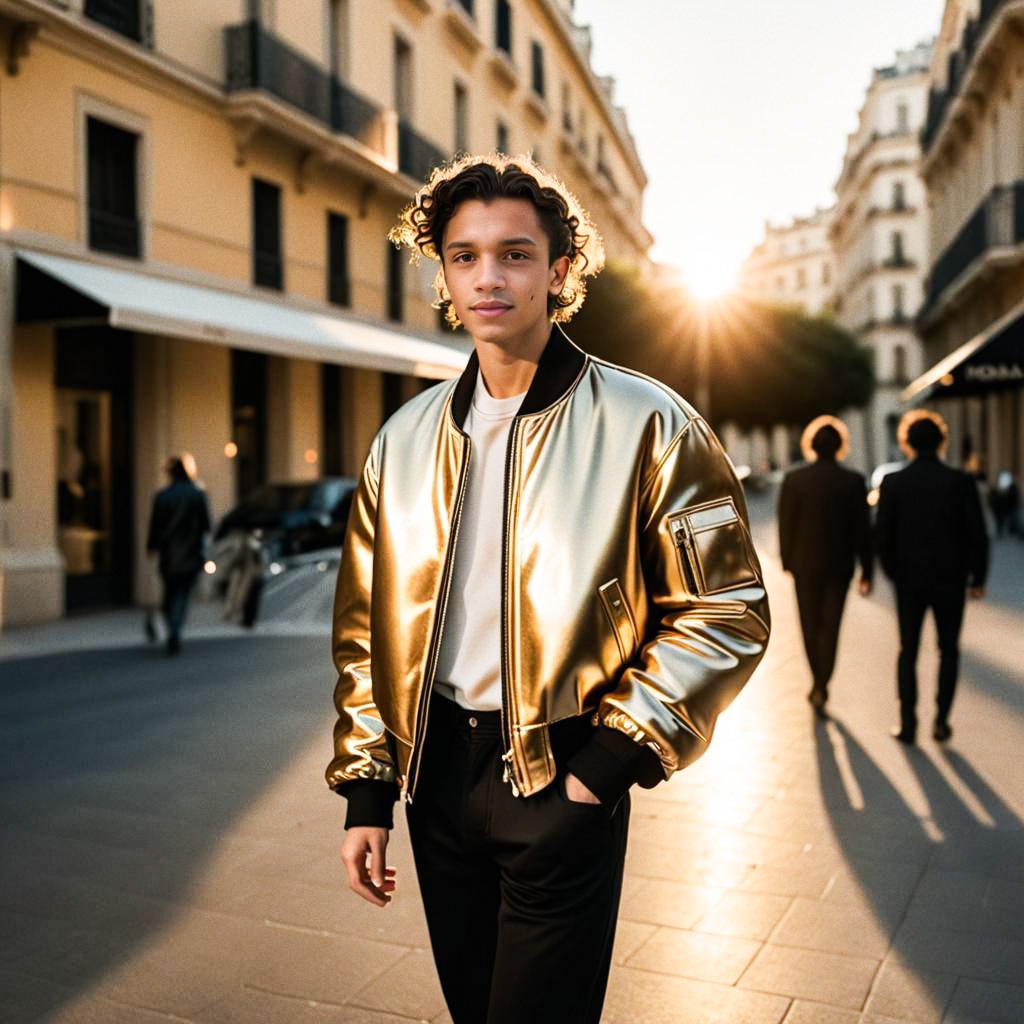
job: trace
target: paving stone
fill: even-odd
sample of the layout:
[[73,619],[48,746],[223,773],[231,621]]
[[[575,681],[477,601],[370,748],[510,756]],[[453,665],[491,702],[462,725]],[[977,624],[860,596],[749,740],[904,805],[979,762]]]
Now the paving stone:
[[686,1024],[780,1024],[790,1003],[786,998],[720,985],[643,971],[628,967],[613,968],[602,1020],[603,1024],[679,1024],[684,1011]]
[[656,925],[620,919],[617,923],[612,959],[614,964],[622,964],[653,935],[659,929]]
[[31,1021],[36,1021],[44,1014],[72,998],[70,992],[47,981],[9,970],[2,970],[0,974],[0,992],[2,992],[2,1008],[5,1024],[27,1024]]
[[692,927],[723,895],[724,889],[702,886],[695,886],[658,879],[647,879],[629,891],[624,888],[620,915],[626,919],[684,929]]
[[700,980],[734,985],[760,947],[760,943],[750,940],[668,928],[661,928],[628,959],[628,966]]
[[758,865],[743,885],[744,890],[754,892],[794,897],[801,896],[819,898],[824,894],[834,874],[832,865],[808,864],[790,867],[782,867],[767,865]]
[[739,987],[821,1002],[841,1008],[860,1009],[863,1005],[880,962],[873,959],[833,954],[766,944],[739,980]]
[[936,972],[918,968],[912,969],[900,962],[891,960],[882,964],[873,984],[865,1009],[872,1014],[910,1020],[924,1024],[939,1024],[957,982],[955,975]]
[[796,1000],[792,1005],[789,1012],[785,1018],[784,1024],[861,1024],[862,1019],[859,1012],[840,1010],[818,1003]]
[[195,1024],[299,1024],[307,1008],[307,1000],[284,997],[249,988],[239,983],[220,1001],[202,1010],[193,1017]]
[[796,898],[788,911],[771,934],[770,941],[779,945],[794,946],[826,952],[863,956],[880,960],[885,956],[897,927],[898,918],[891,917],[887,920],[872,910],[850,903],[828,904],[820,900]]
[[429,949],[413,950],[349,999],[350,1005],[371,1010],[388,1012],[402,1016],[428,1020],[442,1011],[446,1006]]
[[791,897],[741,891],[728,891],[694,926],[694,930],[720,935],[724,935],[755,940],[765,940],[793,902]]
[[[1020,1024],[1024,1019],[1024,986],[1012,984],[1003,984],[960,978],[943,1021],[949,1024],[963,1024],[972,1019],[999,1024]],[[1024,972],[1017,976],[1024,981]]]
[[626,871],[635,876],[667,879],[692,884],[719,887],[739,887],[749,876],[753,868],[752,864],[699,857],[685,858],[672,847],[646,841],[636,840],[631,837],[626,862]]
[[957,974],[982,980],[1014,984],[1021,979],[1021,966],[1024,962],[1024,943],[1011,940],[994,941],[984,934],[944,929],[931,925],[907,921],[901,926],[893,940],[892,958],[898,959],[915,968],[923,968],[950,974]]
[[[72,1001],[47,1015],[45,1024],[176,1024],[165,1014],[150,1010],[144,1007],[115,1003],[105,999],[96,999],[86,993],[76,997]],[[228,1024],[229,1020],[234,1024],[291,1024],[293,1018],[283,1015],[262,1018],[252,1015],[244,1018],[240,1016],[224,1020],[222,1024]]]

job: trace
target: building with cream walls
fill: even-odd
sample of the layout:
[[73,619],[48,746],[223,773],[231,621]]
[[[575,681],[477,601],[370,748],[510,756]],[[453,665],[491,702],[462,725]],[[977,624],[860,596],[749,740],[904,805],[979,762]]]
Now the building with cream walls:
[[645,175],[610,83],[589,68],[589,31],[573,24],[566,0],[0,0],[0,407],[0,624],[49,620],[77,608],[153,600],[157,580],[143,549],[150,502],[169,452],[193,451],[216,519],[260,482],[357,473],[371,438],[390,411],[421,388],[461,370],[468,341],[441,328],[431,304],[434,266],[412,267],[385,239],[386,230],[433,165],[460,151],[531,152],[563,177],[589,209],[616,259],[643,264],[652,239],[640,221]]
[[836,204],[830,235],[836,262],[836,313],[841,323],[860,337],[873,353],[877,386],[870,406],[850,416],[854,442],[850,462],[866,470],[899,457],[896,429],[901,411],[900,392],[922,368],[922,347],[914,328],[914,317],[922,302],[927,247],[928,207],[924,185],[918,172],[919,135],[926,113],[931,42],[898,53],[892,65],[874,70],[854,132],[849,135],[841,173],[836,184]]
[[950,458],[953,462],[983,469],[991,482],[1004,469],[1015,473],[1019,484],[1024,470],[1024,142],[1024,0],[947,0],[930,70],[927,118],[921,138],[921,175],[927,187],[930,207],[925,296],[917,321],[924,345],[925,371],[903,392],[905,401],[939,408],[951,428]]
[[834,260],[829,238],[829,231],[833,214],[832,209],[818,209],[808,217],[798,218],[783,226],[766,223],[764,238],[745,260],[738,277],[738,291],[747,297],[766,303],[793,306],[813,316],[830,309],[834,294]]

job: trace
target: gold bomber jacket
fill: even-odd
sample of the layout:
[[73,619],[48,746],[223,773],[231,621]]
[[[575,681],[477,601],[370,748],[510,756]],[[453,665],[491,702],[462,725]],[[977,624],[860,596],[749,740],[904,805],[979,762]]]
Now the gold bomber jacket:
[[[655,751],[666,778],[699,757],[709,743],[717,716],[738,693],[765,652],[770,630],[767,595],[748,529],[744,496],[729,460],[705,421],[670,389],[654,380],[587,355],[555,327],[510,432],[506,460],[502,568],[502,731],[509,782],[524,797],[542,790],[556,775],[547,726],[561,719],[586,714]],[[426,711],[436,668],[472,450],[462,429],[476,383],[478,362],[474,352],[461,378],[434,386],[404,405],[384,424],[371,446],[353,502],[337,581],[332,638],[338,717],[327,781],[334,788],[356,778],[398,782],[411,800],[425,742]]]

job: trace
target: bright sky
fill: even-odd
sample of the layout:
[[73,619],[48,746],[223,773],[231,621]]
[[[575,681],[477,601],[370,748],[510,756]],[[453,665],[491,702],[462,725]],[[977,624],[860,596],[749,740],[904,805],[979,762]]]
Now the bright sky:
[[616,77],[616,102],[626,108],[630,127],[648,176],[644,220],[656,239],[652,257],[679,267],[693,289],[706,297],[729,289],[745,256],[763,235],[764,221],[782,222],[831,204],[848,133],[853,130],[874,67],[891,63],[896,51],[938,34],[945,0],[576,0],[574,20],[594,27],[592,63],[597,73]]

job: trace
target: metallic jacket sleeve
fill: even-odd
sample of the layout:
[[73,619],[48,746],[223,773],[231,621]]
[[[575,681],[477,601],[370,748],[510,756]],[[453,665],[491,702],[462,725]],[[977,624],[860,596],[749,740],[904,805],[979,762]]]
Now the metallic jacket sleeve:
[[370,664],[370,610],[379,463],[379,443],[375,440],[365,464],[351,507],[337,580],[333,615],[332,654],[338,677],[334,695],[338,718],[334,731],[334,756],[325,773],[328,783],[333,789],[353,779],[395,780],[394,760],[389,748],[385,731],[374,700]]
[[742,488],[725,453],[705,422],[695,416],[677,433],[648,476],[641,490],[640,543],[650,610],[648,628],[639,653],[623,673],[616,688],[602,698],[599,712],[602,723],[625,733],[656,751],[666,777],[697,759],[709,744],[716,719],[741,689],[766,651],[770,628],[769,608],[760,566],[751,543]]

